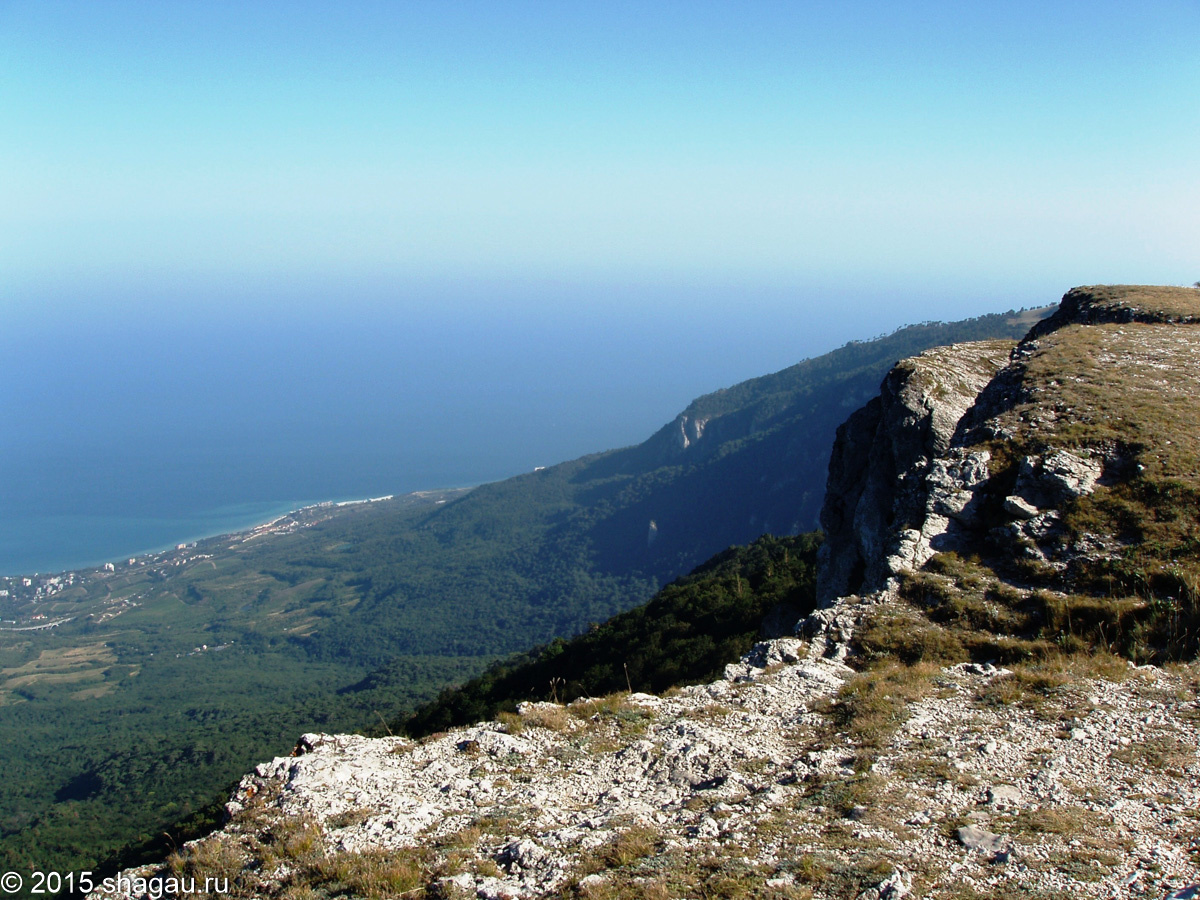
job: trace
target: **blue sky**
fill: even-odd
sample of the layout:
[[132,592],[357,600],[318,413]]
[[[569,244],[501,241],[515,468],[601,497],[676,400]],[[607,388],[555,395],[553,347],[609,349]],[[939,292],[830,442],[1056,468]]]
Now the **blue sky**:
[[[839,293],[851,309],[887,324],[996,309],[996,298],[1049,303],[1072,284],[1111,281],[1190,283],[1200,277],[1200,53],[1200,6],[1195,2],[832,3],[596,2],[0,2],[0,304],[32,321],[154,307],[165,295],[214,308],[354,303],[399,310],[432,292],[470,312],[499,301],[488,285],[504,285],[504,303],[535,309],[562,301],[602,311],[655,302],[667,310],[758,296],[766,306]],[[917,296],[928,306],[908,313],[883,308]]]
[[0,430],[0,522],[11,571],[106,558],[114,541],[122,552],[191,538],[232,505],[362,496],[478,482],[646,438],[696,396],[909,323],[1051,304],[1071,285],[1102,282],[1188,283],[1200,280],[1200,6],[1198,2],[706,2],[702,0],[339,2],[0,0],[0,407],[13,427]]

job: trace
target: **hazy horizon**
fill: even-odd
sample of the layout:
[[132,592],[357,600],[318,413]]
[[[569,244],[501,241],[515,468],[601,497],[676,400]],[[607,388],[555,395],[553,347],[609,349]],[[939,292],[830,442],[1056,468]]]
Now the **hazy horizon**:
[[[1193,112],[1200,74],[1193,48],[1200,8],[1180,1],[1140,5],[1019,2],[992,9],[959,4],[634,3],[84,3],[12,1],[0,4],[0,163],[0,391],[10,425],[0,434],[0,544],[65,541],[91,528],[112,539],[120,517],[155,522],[253,504],[367,495],[485,480],[642,439],[698,395],[912,323],[1047,304],[1081,282],[1186,283],[1199,279],[1200,127]],[[39,530],[20,517],[62,516]]]
[[397,321],[381,313],[348,317],[317,308],[282,319],[268,316],[236,317],[216,322],[175,309],[147,317],[61,323],[40,333],[23,328],[0,334],[0,388],[15,426],[0,433],[0,575],[77,568],[256,523],[302,503],[478,484],[596,452],[642,441],[700,395],[894,329],[897,323],[848,320],[834,302],[815,312],[777,302],[770,314],[676,317],[648,308],[607,321],[566,308],[514,316],[462,316],[450,310]]

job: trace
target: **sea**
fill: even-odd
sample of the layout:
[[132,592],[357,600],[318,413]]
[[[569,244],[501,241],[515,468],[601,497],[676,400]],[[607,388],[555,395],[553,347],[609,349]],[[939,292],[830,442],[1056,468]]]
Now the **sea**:
[[758,297],[758,306],[691,294],[656,297],[565,294],[534,302],[506,293],[487,301],[410,297],[359,303],[352,297],[220,304],[195,296],[160,304],[93,303],[72,314],[14,316],[0,337],[0,576],[87,567],[258,524],[304,504],[481,484],[593,452],[640,442],[678,414],[694,397],[892,328],[901,322],[863,322],[787,296]]

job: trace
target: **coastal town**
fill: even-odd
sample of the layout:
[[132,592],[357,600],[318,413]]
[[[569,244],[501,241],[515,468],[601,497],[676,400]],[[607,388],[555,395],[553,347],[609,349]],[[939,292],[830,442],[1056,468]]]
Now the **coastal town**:
[[249,529],[176,544],[168,549],[133,556],[71,571],[0,576],[0,631],[17,632],[47,631],[80,619],[100,625],[138,606],[146,591],[144,584],[157,584],[196,565],[212,561],[215,555],[263,539],[288,535],[310,528],[351,507],[394,500],[392,495],[367,499],[343,501],[326,501],[305,506]]
[[311,504],[246,530],[184,541],[147,553],[134,554],[67,571],[14,573],[0,576],[0,707],[15,717],[53,708],[65,715],[82,715],[82,707],[145,709],[136,698],[162,688],[178,696],[231,678],[233,691],[241,690],[246,680],[232,657],[254,659],[270,653],[273,663],[262,675],[270,684],[282,680],[294,689],[315,677],[304,668],[306,641],[334,616],[354,609],[372,587],[369,579],[332,571],[325,560],[355,555],[360,544],[374,540],[380,523],[402,516],[422,516],[464,491],[452,490]]

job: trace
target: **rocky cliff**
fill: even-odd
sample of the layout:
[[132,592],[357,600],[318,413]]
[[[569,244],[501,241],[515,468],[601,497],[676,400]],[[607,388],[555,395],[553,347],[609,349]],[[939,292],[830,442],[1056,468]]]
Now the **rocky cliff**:
[[[1071,290],[1053,316],[1040,322],[1010,354],[996,341],[932,350],[897,365],[884,381],[880,395],[839,429],[821,521],[826,534],[819,588],[822,601],[901,585],[902,575],[919,571],[941,553],[972,559],[980,577],[1018,589],[1031,587],[1097,598],[1121,594],[1192,603],[1200,581],[1195,559],[1199,405],[1200,291],[1180,288],[1105,286]],[[1164,652],[1150,640],[1142,650],[1151,655]]]
[[[948,453],[958,425],[979,394],[1008,361],[1012,343],[993,341],[960,344],[931,350],[896,365],[882,383],[881,393],[839,428],[833,450],[821,525],[827,537],[822,553],[820,600],[826,605],[843,595],[880,590],[890,576],[906,568],[919,568],[932,553],[933,531],[947,529],[949,516],[963,513],[957,496],[986,477],[988,457]],[[941,486],[936,504],[930,504],[934,484]]]
[[823,514],[822,608],[799,624],[796,636],[763,643],[718,681],[656,697],[640,694],[522,706],[519,713],[423,741],[305,734],[292,757],[266,762],[238,786],[226,828],[127,878],[111,895],[148,896],[159,888],[226,878],[227,896],[650,897],[1193,897],[1200,894],[1200,726],[1197,595],[1200,584],[1200,290],[1106,287],[1070,291],[1056,315],[1016,347],[985,341],[926,353],[896,365],[873,400],[838,431]]

